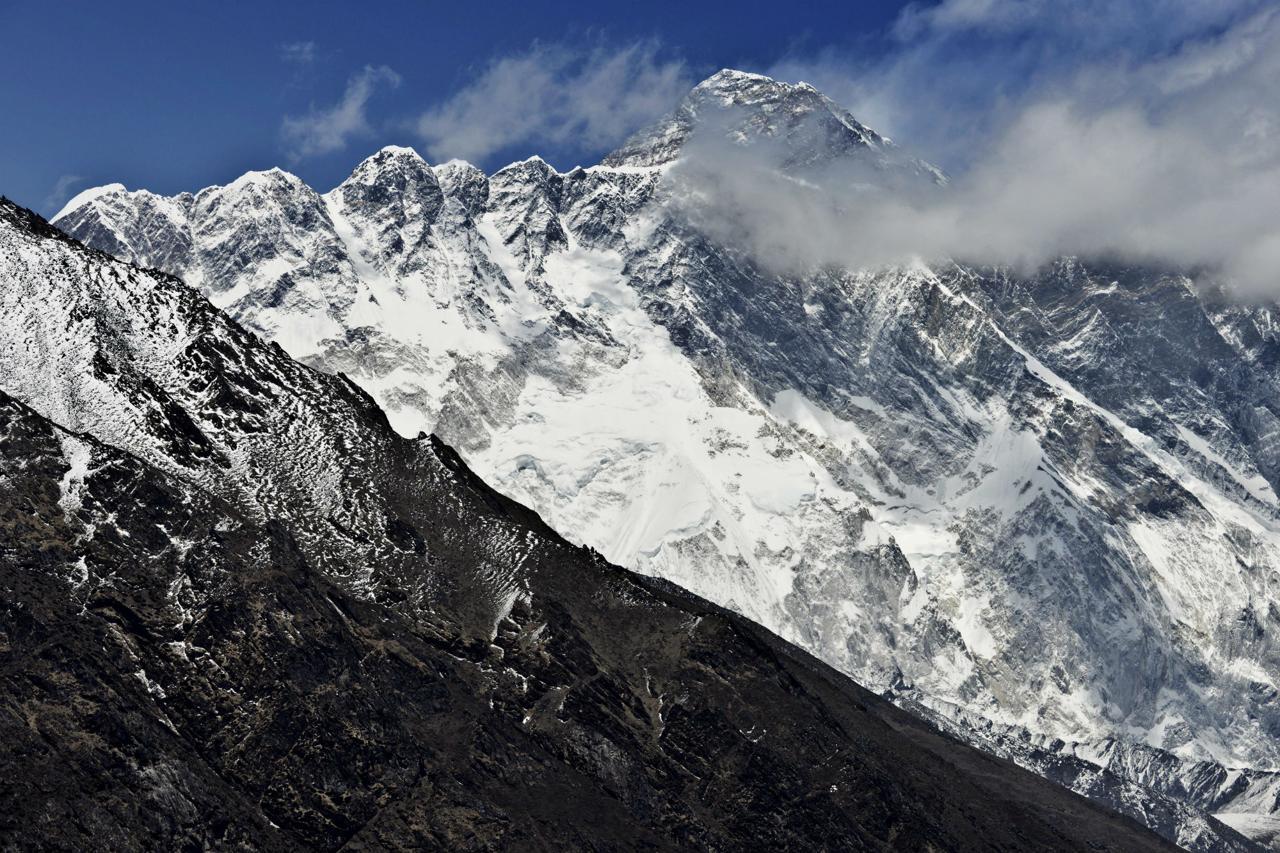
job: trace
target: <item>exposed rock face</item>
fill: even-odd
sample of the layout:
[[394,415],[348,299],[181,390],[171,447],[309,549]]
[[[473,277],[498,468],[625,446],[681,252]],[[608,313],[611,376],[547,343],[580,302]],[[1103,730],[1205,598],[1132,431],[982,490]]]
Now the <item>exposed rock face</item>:
[[[399,432],[438,431],[488,483],[534,508],[560,533],[630,568],[673,581],[767,626],[872,688],[929,708],[1047,775],[1064,756],[1112,772],[1166,806],[1265,815],[1278,811],[1280,645],[1280,519],[1275,310],[1234,306],[1173,272],[1064,260],[1030,276],[950,265],[883,270],[827,269],[788,277],[758,266],[742,248],[713,240],[666,204],[680,157],[698,131],[784,150],[783,168],[804,171],[836,158],[866,162],[890,178],[945,183],[938,170],[907,157],[811,87],[724,71],[697,87],[671,117],[640,133],[597,167],[560,174],[536,157],[487,177],[461,163],[433,167],[443,202],[395,210],[369,196],[370,181],[399,187],[426,168],[407,148],[379,152],[338,189],[317,197],[285,180],[273,201],[244,197],[246,224],[315,197],[310,232],[279,225],[277,246],[200,235],[241,232],[231,221],[214,226],[192,205],[167,253],[156,248],[153,195],[102,191],[57,220],[67,232],[128,259],[172,258],[164,267],[196,284],[244,324],[306,363],[348,375],[380,403]],[[1185,832],[1152,811],[1144,818],[1188,846],[1201,843],[1193,820]],[[243,195],[241,182],[197,194]]]
[[[559,538],[530,511],[489,489],[439,439],[398,437],[371,400],[346,380],[311,371],[239,328],[180,281],[88,251],[29,213],[0,200],[0,376],[0,645],[0,833],[14,849],[633,849],[742,848],[1158,850],[1169,846],[1137,824],[941,734],[748,621],[664,583],[643,579]],[[1223,828],[1223,845],[1244,844]]]

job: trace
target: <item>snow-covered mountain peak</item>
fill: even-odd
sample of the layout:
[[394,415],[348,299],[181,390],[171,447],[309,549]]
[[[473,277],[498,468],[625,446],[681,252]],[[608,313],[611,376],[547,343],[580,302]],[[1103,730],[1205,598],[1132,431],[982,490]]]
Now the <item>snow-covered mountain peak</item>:
[[535,270],[549,251],[568,246],[567,235],[560,221],[559,212],[564,177],[541,158],[536,156],[507,166],[495,173],[489,180],[489,200],[502,241],[524,270]]
[[656,166],[676,160],[691,139],[700,131],[744,145],[762,139],[780,140],[792,152],[794,160],[807,162],[858,149],[878,150],[888,145],[887,140],[860,123],[849,113],[808,83],[790,84],[760,74],[724,69],[695,86],[673,113],[635,135],[604,160],[605,166]]
[[446,198],[456,199],[469,216],[475,216],[482,212],[487,203],[489,194],[489,178],[481,169],[466,161],[455,159],[433,167],[437,179]]
[[193,198],[188,192],[173,198],[160,196],[144,189],[129,191],[122,184],[114,183],[84,191],[70,201],[54,220],[66,231],[87,237],[90,244],[112,254],[125,256],[139,265],[164,269],[184,268],[189,262],[191,239],[187,223],[188,210]]
[[196,198],[215,195],[222,196],[247,192],[251,193],[276,194],[293,192],[310,189],[299,177],[278,167],[274,167],[264,170],[253,170],[246,172],[226,185],[215,185],[207,187],[196,194]]
[[348,178],[343,183],[365,182],[369,183],[388,173],[414,172],[423,168],[430,168],[423,157],[413,148],[388,144],[359,163]]
[[723,86],[758,83],[767,84],[777,83],[774,79],[762,74],[725,67],[721,69],[700,83],[694,88],[713,88]]
[[[324,233],[331,230],[328,214],[320,196],[297,177],[279,168],[258,172],[249,172],[224,186],[209,187],[196,194],[188,216],[188,228],[194,239],[206,248],[202,273],[210,280],[223,281],[233,280],[242,286],[229,289],[235,295],[216,301],[226,306],[255,288],[247,283],[260,277],[260,263],[273,258],[300,259],[313,253],[308,247],[320,240],[332,252],[334,240],[325,240]],[[274,280],[281,271],[273,267],[267,274]]]
[[761,74],[725,68],[693,87],[682,103],[705,106],[711,103],[742,108],[787,103],[793,108],[814,108],[819,104],[814,99],[815,95],[822,99],[821,107],[835,111],[843,111],[810,84],[804,82],[788,83]]
[[[195,194],[188,212],[189,227],[206,235],[214,235],[221,240],[251,239],[255,246],[269,246],[301,239],[324,218],[324,207],[319,195],[298,177],[277,167],[268,170],[248,172],[225,185],[208,187]],[[244,257],[252,258],[255,253],[251,252]]]
[[509,164],[496,172],[492,177],[495,182],[524,181],[534,181],[541,184],[555,183],[561,176],[558,171],[540,156],[534,155],[526,159]]
[[[557,207],[564,184],[564,176],[540,157],[532,157],[525,160],[513,163],[499,170],[489,178],[491,201],[519,196],[529,204]],[[492,206],[506,207],[500,202]]]
[[374,156],[383,155],[394,157],[402,157],[415,158],[420,160],[424,159],[418,151],[411,146],[404,146],[393,144],[388,144],[379,149]]
[[328,196],[340,198],[345,210],[352,215],[377,218],[381,227],[397,227],[411,218],[433,222],[445,200],[436,173],[414,149],[389,145],[361,162],[347,179]]
[[[808,101],[814,94],[821,96],[817,89],[807,83],[792,84],[759,74],[731,69],[723,69],[692,88],[685,103],[704,104],[713,98],[726,106],[750,107],[765,104]],[[829,100],[823,106],[835,106]]]
[[117,193],[127,193],[126,187],[120,183],[111,183],[106,185],[88,188],[72,197],[54,216],[51,221],[59,219],[68,213],[102,196]]

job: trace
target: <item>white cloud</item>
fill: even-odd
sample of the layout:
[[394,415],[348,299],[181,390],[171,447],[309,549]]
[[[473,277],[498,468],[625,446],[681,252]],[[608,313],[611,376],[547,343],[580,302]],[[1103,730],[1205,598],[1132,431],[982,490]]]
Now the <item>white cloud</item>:
[[537,44],[525,53],[493,61],[476,78],[447,101],[421,114],[415,126],[431,158],[441,160],[456,157],[479,161],[509,146],[527,142],[533,147],[571,142],[577,150],[592,152],[616,144],[632,132],[672,108],[690,86],[686,67],[682,61],[663,59],[655,42],[638,42],[614,51],[600,46],[590,49]]
[[[953,172],[951,186],[868,191],[865,171],[836,166],[799,182],[783,174],[766,145],[747,150],[704,140],[683,169],[686,182],[680,208],[722,237],[742,241],[767,263],[789,267],[823,264],[881,265],[921,258],[1032,266],[1064,254],[1166,262],[1225,276],[1246,290],[1274,295],[1280,288],[1280,107],[1273,91],[1280,74],[1280,9],[1251,10],[1246,3],[1197,4],[1142,3],[1150,20],[1127,21],[1133,12],[1082,2],[1113,46],[1075,55],[1068,49],[1085,29],[1076,6],[1014,0],[948,0],[927,10],[911,9],[896,28],[903,45],[892,56],[866,66],[831,53],[811,60],[791,60],[774,71],[790,79],[806,78],[855,105],[855,114],[877,127],[860,104],[891,120],[890,131],[910,145],[916,137]],[[953,50],[957,32],[1011,44],[1007,54]],[[1159,45],[1134,54],[1133,41]],[[1157,32],[1135,35],[1142,24]]]
[[946,0],[935,5],[916,3],[909,4],[900,14],[893,27],[894,35],[904,40],[917,38],[927,32],[985,29],[1007,30],[1021,27],[1036,19],[1037,11],[1033,2],[1008,2],[1004,0]]
[[322,108],[314,108],[307,115],[286,117],[283,121],[281,131],[291,157],[295,160],[343,149],[352,137],[371,133],[367,117],[367,104],[379,86],[397,87],[402,79],[396,72],[385,66],[367,66],[349,78],[343,97],[334,105]]
[[866,123],[915,147],[952,170],[960,170],[1026,109],[1045,100],[1065,98],[1099,107],[1137,98],[1133,87],[1157,58],[1172,56],[1183,48],[1239,27],[1256,15],[1275,8],[1274,0],[1095,0],[944,0],[938,3],[908,5],[893,27],[889,51],[828,49],[815,55],[789,55],[767,72],[783,79],[806,79],[848,107]]
[[51,214],[56,211],[67,201],[71,194],[71,190],[77,185],[85,181],[85,177],[72,174],[63,174],[58,178],[50,192],[43,201],[43,206],[47,214]]
[[318,56],[318,45],[313,41],[298,41],[282,44],[280,48],[281,61],[298,66],[308,66],[314,63]]
[[[901,43],[917,46],[922,42],[953,38],[1012,37],[1035,40],[1034,48],[1042,53],[1042,58],[1054,62],[1069,61],[1082,55],[1093,56],[1120,48],[1139,55],[1172,48],[1187,38],[1194,38],[1268,5],[1266,0],[1128,0],[1122,4],[1103,0],[1075,0],[1069,4],[1054,0],[942,0],[936,3],[912,3],[902,10],[891,31]],[[1069,44],[1073,50],[1056,56],[1056,49]]]

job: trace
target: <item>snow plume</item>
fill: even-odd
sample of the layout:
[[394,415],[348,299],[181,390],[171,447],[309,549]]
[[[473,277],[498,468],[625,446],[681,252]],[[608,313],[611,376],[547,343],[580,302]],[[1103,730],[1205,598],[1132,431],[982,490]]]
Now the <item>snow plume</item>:
[[[1062,254],[1168,262],[1226,277],[1246,292],[1275,294],[1280,281],[1280,103],[1273,91],[1280,74],[1280,10],[1241,3],[1145,3],[1138,13],[1128,4],[1056,4],[1002,0],[949,0],[935,7],[908,9],[895,27],[896,50],[873,66],[841,66],[833,53],[806,64],[793,60],[772,70],[778,77],[809,79],[876,129],[907,134],[908,143],[952,173],[948,185],[886,186],[867,163],[841,156],[798,174],[767,144],[743,146],[712,130],[695,139],[677,173],[683,179],[674,198],[681,210],[721,237],[738,239],[768,264],[788,268],[830,264],[866,266],[941,259],[1033,266]],[[960,39],[968,45],[966,60],[955,46]],[[945,139],[925,130],[940,127]]]
[[314,108],[304,116],[288,116],[283,121],[281,130],[291,158],[295,161],[314,155],[329,153],[344,148],[352,137],[368,134],[370,129],[367,117],[367,105],[379,86],[397,87],[402,79],[395,71],[385,66],[367,66],[349,78],[343,97],[334,105],[322,108]]
[[280,58],[283,63],[300,66],[308,66],[314,64],[318,55],[318,47],[315,41],[298,41],[281,44],[280,49]]
[[417,118],[416,127],[433,161],[458,157],[478,161],[511,146],[528,142],[533,148],[572,141],[578,148],[603,150],[623,139],[633,131],[671,108],[692,84],[683,61],[663,58],[656,42],[642,41],[615,50],[599,45],[589,50],[560,45],[535,44],[526,52],[492,61],[475,79],[442,104],[433,107]]
[[47,215],[60,208],[71,195],[71,190],[77,185],[82,183],[86,180],[83,176],[72,174],[63,174],[57,180],[43,202],[44,211]]

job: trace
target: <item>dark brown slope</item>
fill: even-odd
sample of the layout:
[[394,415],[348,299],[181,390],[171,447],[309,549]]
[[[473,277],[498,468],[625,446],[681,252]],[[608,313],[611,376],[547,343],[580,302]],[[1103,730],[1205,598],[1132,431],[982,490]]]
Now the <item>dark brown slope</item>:
[[[94,442],[81,513],[115,517],[86,540],[61,507],[65,434],[5,395],[0,401],[0,583],[4,591],[0,782],[0,830],[12,848],[115,849],[196,846],[382,849],[390,847],[825,847],[843,849],[1162,849],[1162,842],[1130,823],[1031,775],[948,740],[758,628],[671,589],[660,590],[562,543],[533,573],[536,603],[516,608],[492,644],[464,643],[414,624],[381,605],[357,600],[309,568],[281,525],[254,526],[216,499]],[[459,492],[501,516],[526,516],[459,469]],[[73,565],[82,556],[110,577],[79,584]],[[203,603],[184,621],[175,584]]]
[[[9,215],[23,251],[0,252],[0,284],[48,302],[9,309],[8,319],[57,316],[69,299],[77,316],[98,310],[81,277],[88,272],[96,287],[135,287],[79,346],[99,349],[108,363],[92,381],[67,378],[101,430],[132,439],[139,456],[63,431],[35,409],[52,405],[15,354],[0,385],[25,388],[25,402],[0,393],[0,801],[0,843],[7,849],[662,849],[1169,850],[1139,826],[1012,766],[950,740],[757,627],[673,588],[640,578],[565,543],[528,511],[487,488],[437,440],[402,440],[352,385],[308,371],[245,335],[177,282],[127,268],[39,230],[38,220]],[[148,376],[149,352],[171,333],[185,336],[177,374]],[[331,476],[352,495],[327,517],[301,477]],[[217,454],[251,441],[258,447],[252,483]],[[128,398],[150,413],[123,428],[115,400]],[[299,464],[298,435],[321,466]],[[201,444],[201,453],[178,456],[185,439]]]

